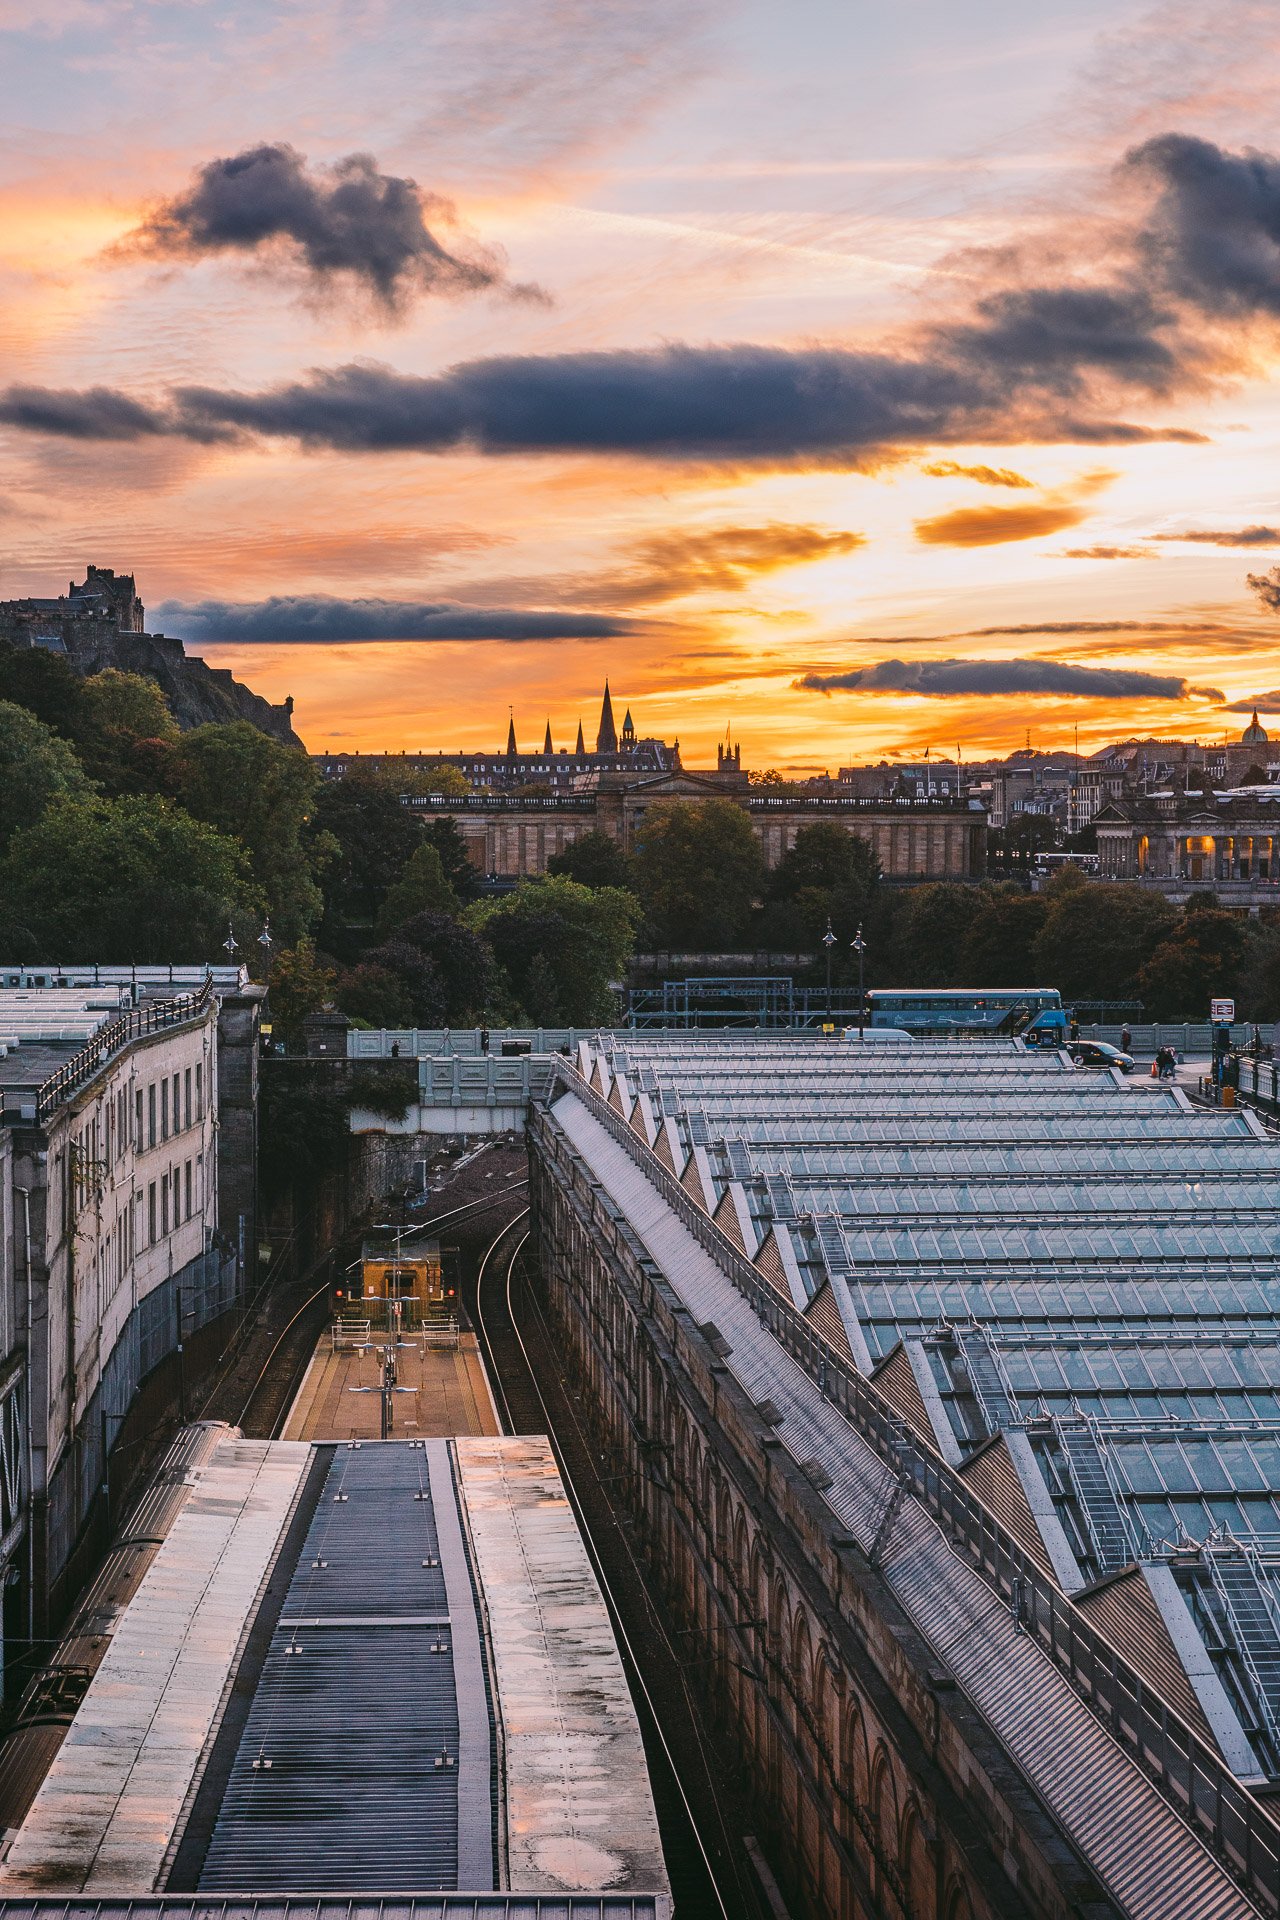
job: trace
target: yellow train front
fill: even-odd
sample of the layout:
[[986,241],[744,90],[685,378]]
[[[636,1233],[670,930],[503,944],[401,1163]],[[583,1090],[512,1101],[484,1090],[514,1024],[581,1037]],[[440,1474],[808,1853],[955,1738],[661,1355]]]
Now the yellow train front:
[[355,1314],[380,1327],[394,1319],[399,1326],[408,1328],[433,1323],[456,1312],[456,1297],[453,1287],[446,1285],[439,1242],[415,1237],[396,1243],[393,1237],[365,1240],[357,1273],[335,1305],[345,1318]]

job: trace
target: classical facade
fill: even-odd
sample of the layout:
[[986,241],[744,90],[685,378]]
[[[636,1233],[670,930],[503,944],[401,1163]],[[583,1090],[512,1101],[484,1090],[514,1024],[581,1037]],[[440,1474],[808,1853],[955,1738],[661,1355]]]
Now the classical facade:
[[1280,792],[1280,786],[1233,793],[1169,793],[1144,799],[1110,802],[1095,815],[1100,871],[1105,878],[1133,880],[1147,884],[1178,900],[1197,890],[1215,889],[1226,903],[1257,909],[1280,902]]
[[602,775],[591,791],[550,795],[422,796],[405,801],[424,820],[446,816],[454,818],[477,870],[504,878],[529,878],[546,871],[546,861],[592,831],[605,832],[628,853],[638,843],[648,810],[678,801],[728,799],[745,810],[759,838],[767,867],[774,868],[793,845],[800,829],[823,821],[869,841],[887,878],[902,880],[962,880],[980,877],[985,870],[985,819],[981,813],[950,800],[914,801],[863,800],[851,795],[809,793],[798,789],[752,787],[741,781],[681,771],[641,778]]

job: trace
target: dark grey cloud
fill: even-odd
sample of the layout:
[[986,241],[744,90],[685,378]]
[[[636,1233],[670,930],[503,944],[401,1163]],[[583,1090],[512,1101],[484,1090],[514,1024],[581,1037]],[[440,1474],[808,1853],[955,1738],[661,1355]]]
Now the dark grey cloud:
[[153,207],[142,224],[112,251],[118,256],[192,260],[230,253],[288,259],[297,264],[314,285],[327,287],[343,281],[360,286],[391,312],[421,295],[467,293],[499,288],[526,294],[534,290],[510,288],[502,255],[452,230],[447,245],[439,229],[454,229],[454,210],[448,201],[424,192],[415,181],[381,172],[373,156],[357,152],[328,167],[313,167],[289,144],[265,144],[207,162],[196,173],[188,190]]
[[1280,690],[1272,690],[1228,703],[1224,710],[1228,712],[1240,713],[1265,712],[1271,714],[1280,714]]
[[883,660],[867,667],[836,674],[809,673],[794,683],[797,688],[824,693],[858,690],[896,691],[940,697],[1046,694],[1095,699],[1146,698],[1177,701],[1193,696],[1222,700],[1219,690],[1192,687],[1182,678],[1126,669],[1094,668],[1035,658],[1000,660],[947,659],[926,661]]
[[1280,159],[1251,149],[1232,154],[1203,139],[1171,132],[1145,142],[1126,156],[1127,168],[1157,185],[1156,200],[1138,235],[1139,254],[1149,270],[1171,294],[1208,313],[1226,317],[1280,316]]
[[1247,584],[1262,605],[1270,612],[1280,612],[1280,567],[1275,567],[1263,574],[1247,574],[1246,579]]
[[634,631],[632,622],[606,615],[548,610],[482,607],[453,602],[413,603],[374,598],[346,599],[318,596],[274,596],[263,601],[242,603],[207,600],[195,603],[165,602],[156,609],[157,616],[176,636],[195,644],[353,643],[391,640],[402,641],[489,640],[512,641],[589,639],[624,635]]
[[794,460],[853,466],[920,442],[1026,439],[1118,444],[1200,440],[1196,433],[1065,415],[1027,393],[1023,414],[1012,411],[1018,385],[1007,369],[830,349],[787,349],[741,345],[492,358],[460,364],[436,376],[409,376],[369,362],[313,371],[303,378],[256,393],[195,386],[177,387],[159,404],[138,403],[98,388],[86,394],[28,387],[0,393],[0,422],[65,437],[122,441],[163,434],[202,441],[238,433],[291,439],[306,446],[348,452],[473,450],[496,454],[559,452],[725,460]]
[[[1169,133],[1132,151],[1121,170],[1127,183],[1145,182],[1148,205],[1135,219],[1113,222],[1095,252],[1106,263],[1094,279],[1065,282],[1015,247],[983,258],[974,277],[992,286],[968,310],[876,349],[782,348],[732,344],[487,358],[419,377],[364,363],[316,370],[258,393],[185,385],[150,403],[99,388],[85,395],[26,389],[0,396],[0,422],[67,437],[124,440],[164,434],[201,440],[240,432],[342,451],[473,449],[494,454],[557,452],[859,466],[926,445],[1196,441],[1203,435],[1128,419],[1129,412],[1202,394],[1242,367],[1242,342],[1206,322],[1280,321],[1280,161]],[[286,148],[270,148],[225,164],[152,222],[157,247],[294,245],[317,274],[353,274],[380,293],[422,276],[465,276],[470,269],[431,235],[416,188],[379,174],[366,158],[321,179]],[[247,179],[263,167],[271,192],[242,209],[226,168],[242,165]],[[347,192],[372,218],[337,218],[338,197]]]
[[1213,545],[1228,548],[1270,547],[1280,545],[1280,530],[1264,525],[1255,525],[1236,530],[1194,530],[1158,533],[1148,537],[1163,543],[1185,543]]

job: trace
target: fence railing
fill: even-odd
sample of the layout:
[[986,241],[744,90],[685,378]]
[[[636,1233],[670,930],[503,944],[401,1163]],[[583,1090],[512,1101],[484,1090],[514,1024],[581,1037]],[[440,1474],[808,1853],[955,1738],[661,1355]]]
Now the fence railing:
[[901,1475],[960,1555],[985,1578],[1134,1761],[1228,1868],[1265,1914],[1280,1914],[1280,1827],[1208,1744],[1199,1738],[1098,1632],[946,1463],[914,1436],[872,1383],[850,1366],[738,1251],[647,1144],[568,1061],[554,1061],[554,1076],[576,1094],[635,1162],[708,1254],[746,1297],[763,1324],[872,1449]]
[[1280,1062],[1242,1055],[1239,1059],[1239,1091],[1250,1095],[1258,1101],[1275,1109],[1280,1109]]
[[123,1048],[141,1037],[202,1017],[214,992],[213,979],[208,979],[198,993],[178,996],[171,1000],[148,1002],[117,1017],[100,1028],[96,1034],[35,1090],[36,1122],[43,1125],[58,1105],[95,1076]]

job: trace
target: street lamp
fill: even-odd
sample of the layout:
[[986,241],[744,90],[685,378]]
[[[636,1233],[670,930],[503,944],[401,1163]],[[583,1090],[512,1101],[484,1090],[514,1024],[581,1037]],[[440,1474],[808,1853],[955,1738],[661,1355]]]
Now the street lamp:
[[221,943],[223,948],[227,952],[229,960],[233,959],[234,955],[238,949],[239,944],[235,938],[233,926],[229,921],[228,934],[225,940]]
[[829,1020],[832,1010],[832,950],[837,942],[837,937],[833,931],[830,917],[828,915],[825,932],[821,939],[826,951],[826,1010]]
[[864,962],[866,944],[860,924],[851,946],[858,957],[859,1034],[859,1040],[863,1041],[865,1032]]

